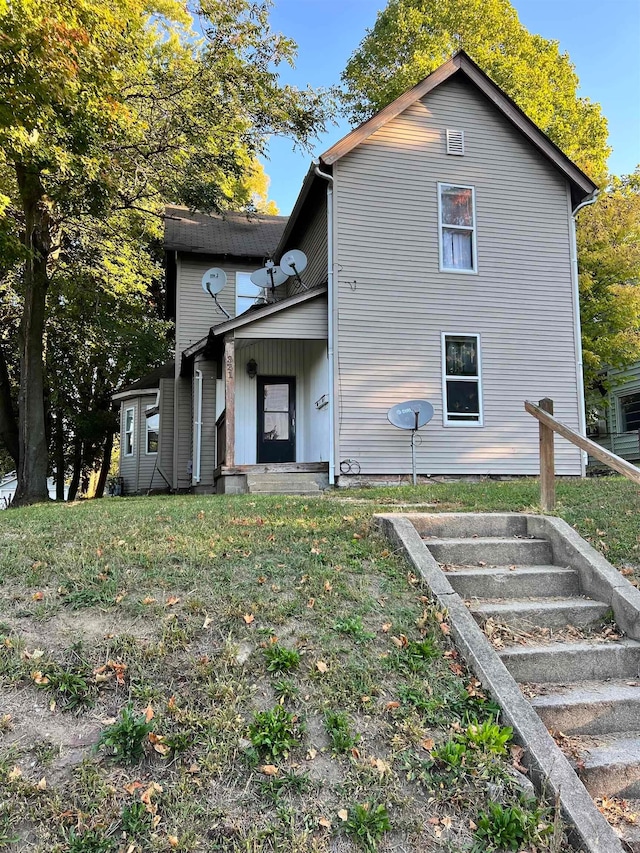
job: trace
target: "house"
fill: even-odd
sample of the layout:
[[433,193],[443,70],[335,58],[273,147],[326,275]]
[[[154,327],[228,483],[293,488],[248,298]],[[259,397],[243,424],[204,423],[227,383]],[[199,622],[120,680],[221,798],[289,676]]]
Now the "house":
[[[13,500],[18,484],[18,480],[16,472],[12,471],[1,477],[0,478],[0,510],[7,509]],[[47,478],[47,486],[49,499],[56,500],[56,483],[54,475]],[[67,499],[69,487],[65,483],[64,492],[64,499]]]
[[[139,394],[122,400],[122,439],[132,458],[153,452],[140,421],[145,406],[155,403],[159,414],[157,470],[176,489],[228,492],[257,488],[257,475],[275,478],[286,471],[290,488],[310,482],[343,485],[371,481],[397,482],[411,473],[410,435],[388,423],[387,409],[403,400],[428,399],[435,416],[421,431],[416,464],[420,475],[526,475],[538,472],[538,424],[522,408],[525,399],[553,398],[557,418],[585,433],[574,221],[574,211],[594,198],[596,187],[462,51],[413,88],[330,148],[310,168],[290,217],[206,216],[176,207],[167,208],[166,235],[168,308],[176,323],[175,373]],[[259,290],[248,276],[271,259],[278,262],[294,248],[306,254],[307,268],[274,289]],[[585,470],[581,453],[571,444],[558,441],[556,465],[560,474],[579,475]],[[202,287],[202,277],[211,269],[226,272],[226,284],[214,300]],[[132,475],[126,490],[137,491],[147,486]],[[219,287],[225,277],[214,272]]]
[[612,386],[607,395],[602,419],[589,430],[590,437],[612,452],[636,464],[640,463],[640,361],[626,369],[610,369],[607,373]]

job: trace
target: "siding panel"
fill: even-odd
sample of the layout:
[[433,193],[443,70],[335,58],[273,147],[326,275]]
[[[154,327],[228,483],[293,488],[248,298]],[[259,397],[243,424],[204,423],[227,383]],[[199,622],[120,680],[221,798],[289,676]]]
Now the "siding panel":
[[[534,474],[538,472],[538,424],[523,408],[524,399],[554,398],[556,415],[574,429],[579,427],[569,239],[570,215],[566,182],[482,96],[462,81],[451,80],[400,115],[335,164],[339,365],[339,460],[357,458],[363,473],[409,473],[411,465],[409,437],[386,422],[387,408],[404,399],[424,397],[434,403],[435,417],[423,430],[418,455],[419,473]],[[481,334],[484,426],[443,426],[441,363],[442,332]],[[439,273],[437,182],[475,186],[478,274]],[[558,472],[579,474],[579,451],[566,441],[556,441]],[[445,154],[445,128],[465,130],[465,156],[456,158]]]
[[249,326],[237,329],[235,333],[236,339],[308,339],[327,340],[327,298],[323,296],[301,305],[294,306],[268,318],[257,321]]

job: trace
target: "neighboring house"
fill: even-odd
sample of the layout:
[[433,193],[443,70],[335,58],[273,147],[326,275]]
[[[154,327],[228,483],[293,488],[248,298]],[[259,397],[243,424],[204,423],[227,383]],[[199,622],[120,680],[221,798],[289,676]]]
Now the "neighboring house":
[[608,370],[608,378],[614,383],[612,389],[607,395],[603,418],[590,431],[590,437],[611,451],[636,464],[640,461],[640,361],[625,370]]
[[[15,470],[0,478],[0,510],[7,508],[13,500],[17,487],[18,480]],[[47,483],[48,495],[51,500],[56,500],[56,483],[54,477],[47,477]],[[64,498],[66,501],[68,494],[68,485],[65,484],[64,493]]]
[[[556,415],[572,428],[585,432],[573,210],[592,197],[596,187],[517,107],[462,51],[409,91],[325,152],[310,169],[289,220],[278,217],[206,216],[171,206],[166,216],[168,314],[176,320],[176,356],[172,396],[167,379],[159,400],[160,462],[172,489],[243,491],[254,472],[323,476],[340,485],[377,480],[397,481],[411,472],[410,436],[387,422],[387,409],[401,401],[422,398],[434,404],[435,416],[422,430],[417,455],[419,475],[524,475],[538,472],[538,423],[524,411],[524,401],[552,397]],[[309,257],[300,285],[292,276],[265,304],[249,307],[259,293],[247,274],[296,247]],[[226,270],[228,282],[217,298],[232,318],[227,320],[202,288],[202,275],[213,266]],[[572,444],[557,441],[557,472],[577,476],[584,470],[581,454]],[[123,404],[123,442],[135,428],[126,423]],[[129,491],[147,489],[139,479]]]

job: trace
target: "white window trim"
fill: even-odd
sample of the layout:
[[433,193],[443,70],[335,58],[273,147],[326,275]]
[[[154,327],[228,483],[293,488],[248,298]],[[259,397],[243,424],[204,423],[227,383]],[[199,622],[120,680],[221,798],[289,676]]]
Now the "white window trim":
[[640,386],[635,383],[631,383],[620,388],[615,395],[616,399],[617,431],[621,434],[632,435],[637,433],[637,429],[629,430],[623,430],[623,423],[625,420],[622,400],[626,397],[640,393]]
[[[439,272],[469,275],[478,275],[477,245],[477,228],[476,205],[475,187],[471,185],[466,185],[456,182],[437,182],[438,208],[438,226]],[[442,189],[452,187],[463,189],[470,189],[472,192],[472,202],[473,226],[457,226],[443,225],[442,220]],[[473,269],[464,269],[445,267],[443,264],[443,228],[456,229],[463,231],[470,231],[472,235],[472,245],[473,265]]]
[[[145,408],[145,456],[157,456],[158,451],[149,451],[149,424],[150,418],[146,417],[146,411],[151,408],[156,407],[153,405],[146,405]],[[158,428],[156,431],[158,435],[158,445],[159,443],[159,433],[160,429],[159,416],[158,412]]]
[[[482,361],[481,334],[472,332],[445,331],[441,333],[441,361],[443,426],[459,428],[478,428],[484,425],[483,408]],[[476,339],[478,372],[477,374],[479,417],[478,421],[464,420],[449,420],[447,405],[447,381],[468,380],[474,380],[474,377],[448,377],[446,370],[446,340],[448,336],[455,337],[468,337]]]
[[[124,455],[127,457],[133,457],[135,454],[135,423],[136,419],[135,414],[135,406],[124,408],[123,429],[125,439],[124,442]],[[132,412],[132,424],[130,432],[131,436],[131,452],[127,452],[127,436],[129,433],[127,430],[127,416],[128,412]]]

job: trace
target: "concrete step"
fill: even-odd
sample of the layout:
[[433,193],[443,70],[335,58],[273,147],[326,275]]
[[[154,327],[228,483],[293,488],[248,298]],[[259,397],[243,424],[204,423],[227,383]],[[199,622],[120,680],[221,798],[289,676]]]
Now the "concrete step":
[[476,598],[480,599],[484,598],[521,599],[525,596],[542,597],[580,595],[579,574],[572,569],[555,566],[508,566],[463,568],[453,567],[447,571],[447,578],[455,590],[465,599]]
[[583,743],[579,738],[574,750],[579,754],[579,760],[575,762],[578,775],[589,792],[594,797],[640,797],[640,736],[632,737],[625,733],[617,733],[593,740],[585,738]]
[[427,547],[437,561],[442,565],[477,566],[532,565],[545,565],[554,563],[551,544],[543,539],[508,537],[480,537],[470,538],[458,537],[445,539],[429,538],[424,540]]
[[640,643],[632,640],[623,640],[618,642],[601,642],[554,643],[549,645],[523,646],[512,646],[501,651],[499,655],[517,682],[524,683],[551,683],[564,684],[572,682],[592,681],[609,679],[634,680],[640,676]]
[[483,537],[504,537],[527,536],[527,516],[510,513],[439,513],[431,515],[421,514],[410,514],[411,520],[419,534],[425,538],[430,537],[458,537],[462,538]]
[[562,732],[567,735],[578,734],[600,735],[615,732],[629,732],[640,731],[640,682],[617,680],[588,682],[558,687],[556,691],[535,696],[530,700],[532,705],[548,729]]
[[583,628],[596,624],[611,610],[608,604],[585,598],[572,597],[568,598],[546,598],[492,602],[488,601],[473,602],[470,607],[473,616],[481,624],[489,618],[500,624],[519,630],[527,631],[535,627],[552,629],[573,626]]
[[250,473],[246,474],[248,491],[253,494],[278,494],[319,495],[322,490],[328,487],[328,478],[326,474],[318,473],[274,473]]

